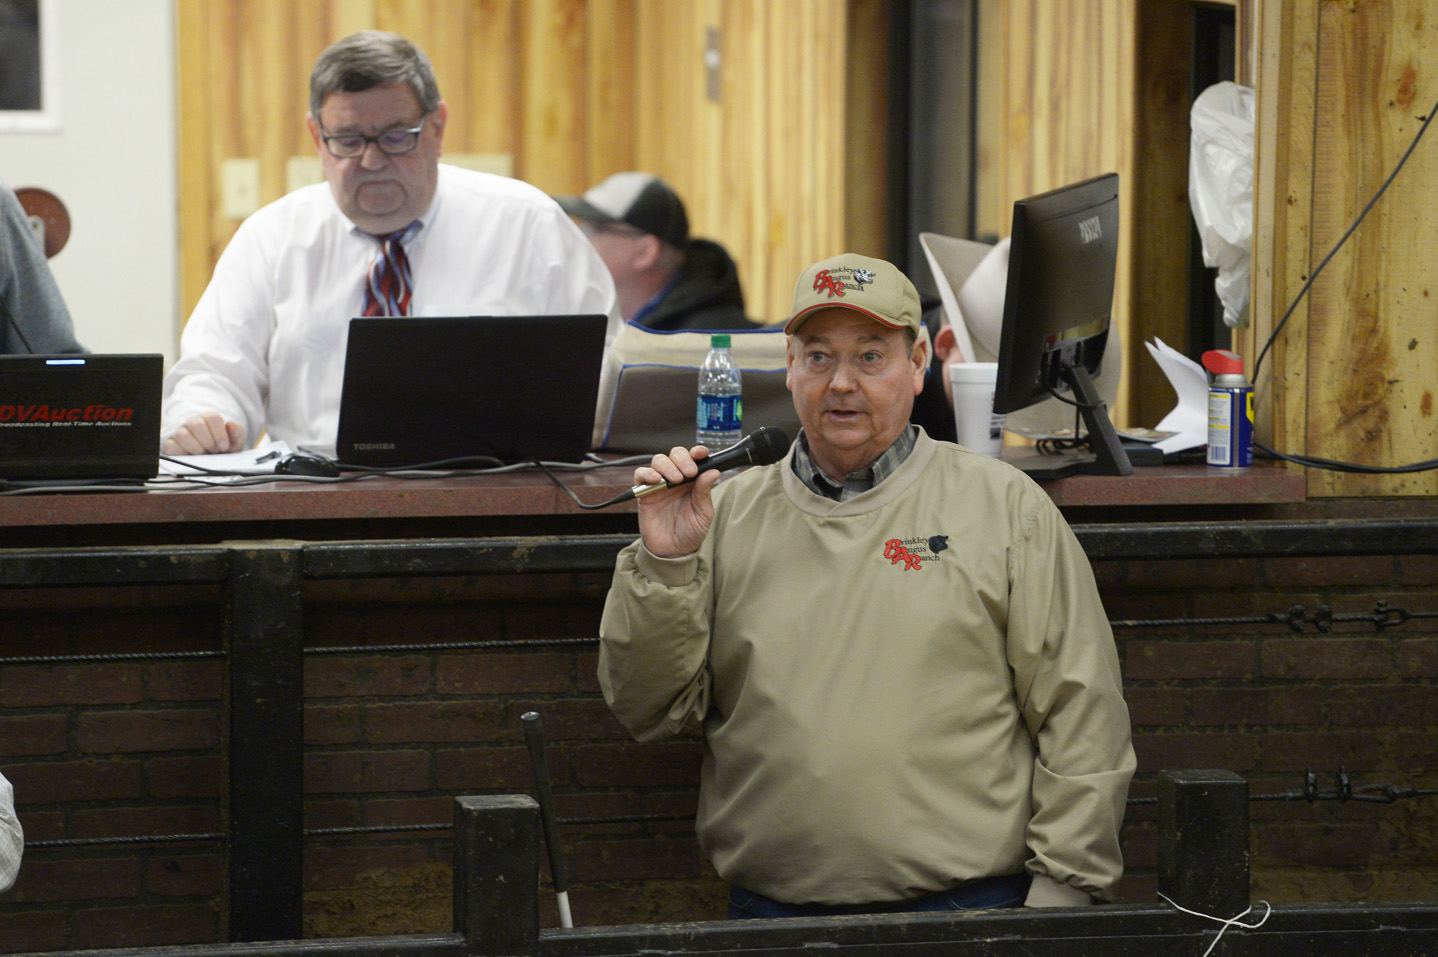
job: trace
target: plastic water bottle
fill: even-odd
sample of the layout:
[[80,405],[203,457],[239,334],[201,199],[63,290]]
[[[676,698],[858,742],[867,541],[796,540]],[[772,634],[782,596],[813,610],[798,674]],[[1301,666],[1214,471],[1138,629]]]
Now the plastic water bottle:
[[712,452],[734,445],[742,439],[742,392],[741,373],[730,352],[731,338],[728,334],[713,334],[711,338],[711,347],[699,370],[696,421],[696,444],[702,444]]

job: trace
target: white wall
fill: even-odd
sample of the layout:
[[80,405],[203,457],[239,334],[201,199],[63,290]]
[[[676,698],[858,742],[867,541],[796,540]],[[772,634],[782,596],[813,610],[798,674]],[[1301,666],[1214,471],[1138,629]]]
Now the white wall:
[[56,132],[0,132],[0,178],[13,188],[36,186],[58,195],[71,215],[69,242],[50,262],[82,343],[95,352],[160,352],[173,359],[177,351],[179,320],[175,69],[173,0],[60,0],[51,7],[58,12],[60,47],[60,129]]

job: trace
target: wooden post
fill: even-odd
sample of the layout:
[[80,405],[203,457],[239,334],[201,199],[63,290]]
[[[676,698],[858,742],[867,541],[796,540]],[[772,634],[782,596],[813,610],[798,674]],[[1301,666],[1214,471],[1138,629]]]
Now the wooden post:
[[1245,779],[1232,772],[1221,770],[1181,771],[1161,771],[1158,776],[1159,824],[1158,866],[1159,892],[1176,905],[1220,919],[1235,917],[1249,907],[1248,785]]
[[453,926],[476,951],[491,957],[524,957],[537,954],[539,926],[539,868],[541,823],[537,801],[525,795],[456,797],[453,882]]

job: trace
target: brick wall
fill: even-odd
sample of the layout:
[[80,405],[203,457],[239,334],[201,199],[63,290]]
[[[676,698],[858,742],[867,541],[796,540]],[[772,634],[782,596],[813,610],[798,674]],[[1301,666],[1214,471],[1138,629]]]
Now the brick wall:
[[[584,925],[721,917],[724,891],[694,842],[691,825],[700,752],[697,740],[638,746],[609,715],[597,691],[594,646],[583,643],[497,651],[359,652],[306,657],[306,829],[448,823],[453,794],[532,790],[518,715],[540,710],[561,819],[566,860],[576,921]],[[1341,765],[1355,783],[1438,788],[1438,627],[1428,618],[1379,631],[1368,622],[1337,622],[1327,632],[1277,623],[1154,624],[1116,628],[1139,761],[1133,797],[1152,797],[1157,770],[1179,767],[1226,768],[1245,775],[1257,797],[1297,789],[1309,767],[1329,789]],[[153,834],[208,834],[220,831],[222,663],[202,660],[0,665],[0,767],[15,784],[20,815],[30,841]],[[18,886],[0,900],[0,952],[211,941],[224,935],[222,846],[204,841],[29,849]],[[607,575],[546,575],[484,579],[320,583],[307,589],[307,645],[314,648],[415,642],[588,639],[596,633]],[[1259,801],[1251,804],[1254,894],[1272,901],[1438,900],[1438,797],[1394,803]],[[1413,613],[1438,615],[1438,558],[1101,563],[1095,568],[1112,619],[1251,618],[1325,606],[1338,616],[1371,614],[1380,600]],[[304,859],[305,933],[314,936],[418,932],[449,929],[449,832],[425,830],[309,838]],[[219,646],[218,595],[210,588],[1,591],[2,656],[216,650]],[[1153,805],[1131,806],[1123,837],[1128,865],[1121,900],[1153,901],[1156,840]],[[552,897],[544,896],[542,914],[557,924]]]

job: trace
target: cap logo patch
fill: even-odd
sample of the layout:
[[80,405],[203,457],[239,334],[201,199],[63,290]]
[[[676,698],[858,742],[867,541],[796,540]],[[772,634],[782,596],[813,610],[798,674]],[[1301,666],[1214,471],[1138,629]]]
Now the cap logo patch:
[[816,292],[827,292],[830,298],[843,298],[848,290],[862,291],[865,285],[875,282],[875,273],[871,270],[860,268],[821,269],[815,276],[813,288]]
[[829,298],[844,297],[844,284],[834,278],[829,270],[825,269],[817,273],[814,280],[813,289],[818,292],[828,292]]

